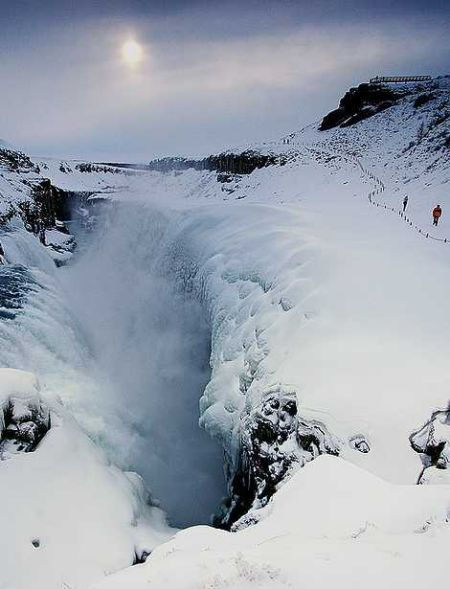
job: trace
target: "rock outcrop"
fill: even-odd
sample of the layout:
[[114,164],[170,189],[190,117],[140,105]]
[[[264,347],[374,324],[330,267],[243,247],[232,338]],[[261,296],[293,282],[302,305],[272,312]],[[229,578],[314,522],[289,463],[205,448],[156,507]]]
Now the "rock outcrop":
[[332,111],[323,118],[319,129],[323,131],[336,127],[347,127],[367,118],[392,106],[397,101],[412,91],[407,87],[399,88],[395,88],[380,84],[372,84],[364,83],[356,87],[349,90],[340,101],[338,108]]
[[290,472],[302,467],[321,454],[339,455],[339,444],[323,423],[313,420],[307,420],[298,415],[298,403],[296,391],[287,387],[277,385],[268,390],[259,404],[243,417],[241,440],[241,456],[240,465],[231,482],[230,489],[230,498],[224,503],[222,515],[216,518],[215,524],[223,528],[239,529],[256,522],[254,511],[265,505],[288,476]]
[[446,481],[450,482],[450,462],[450,409],[433,412],[429,421],[425,425],[410,436],[410,442],[413,449],[420,454],[424,468],[417,483],[421,484],[428,483],[437,478],[443,479],[442,471],[446,470],[445,477]]
[[[26,229],[39,238],[42,244],[49,247],[49,252],[54,257],[56,264],[60,265],[66,261],[76,245],[74,239],[70,236],[62,237],[62,234],[69,234],[62,221],[71,217],[68,193],[55,187],[49,179],[43,177],[41,167],[32,162],[27,155],[9,148],[0,147],[0,202],[2,206],[0,210],[0,226],[4,226],[7,231],[8,223],[15,217],[21,217]],[[8,260],[4,252],[0,249],[0,263],[4,263]],[[48,239],[51,233],[52,239]]]
[[211,155],[205,158],[196,160],[178,157],[169,157],[151,161],[148,165],[147,169],[163,172],[176,171],[181,171],[190,169],[216,171],[218,174],[217,180],[221,182],[227,182],[225,174],[237,174],[241,175],[250,174],[257,169],[272,165],[282,165],[286,163],[286,158],[278,154],[265,154],[252,150],[247,150],[240,153],[226,152],[215,155]]
[[[15,370],[2,369],[2,386],[0,402],[0,460],[5,460],[18,453],[34,451],[50,428],[50,410],[43,402],[39,394],[38,384],[30,374]],[[11,391],[8,391],[8,382],[10,382]]]

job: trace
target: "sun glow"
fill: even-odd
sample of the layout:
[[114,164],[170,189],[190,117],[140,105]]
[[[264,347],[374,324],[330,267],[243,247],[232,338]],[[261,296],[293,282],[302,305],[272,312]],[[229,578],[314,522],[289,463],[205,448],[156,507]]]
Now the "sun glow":
[[143,47],[136,41],[132,39],[128,39],[122,46],[121,52],[124,63],[131,67],[135,67],[143,60],[144,54]]

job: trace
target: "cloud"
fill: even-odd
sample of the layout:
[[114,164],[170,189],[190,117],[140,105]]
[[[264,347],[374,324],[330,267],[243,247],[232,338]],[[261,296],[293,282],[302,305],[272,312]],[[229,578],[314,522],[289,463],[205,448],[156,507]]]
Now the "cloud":
[[[211,20],[209,11],[201,21],[194,10],[189,16],[170,15],[140,20],[96,19],[40,29],[34,32],[27,45],[10,39],[10,50],[3,53],[0,69],[0,78],[3,82],[0,98],[0,112],[7,114],[1,124],[1,134],[35,152],[92,157],[96,159],[145,159],[166,153],[200,153],[217,150],[227,145],[279,135],[318,117],[334,105],[346,87],[378,73],[442,73],[443,56],[447,33],[444,25],[405,17],[399,20],[339,23],[291,23],[282,27],[276,18],[273,27],[259,25],[245,33],[241,31],[225,34],[225,24],[218,30],[217,15]],[[144,45],[146,58],[139,68],[127,69],[120,57],[120,45],[132,35]],[[247,13],[240,24],[247,22]]]

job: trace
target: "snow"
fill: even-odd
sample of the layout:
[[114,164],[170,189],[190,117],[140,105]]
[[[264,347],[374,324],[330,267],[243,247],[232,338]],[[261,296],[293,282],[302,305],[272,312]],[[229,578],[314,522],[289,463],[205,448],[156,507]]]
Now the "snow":
[[36,377],[31,373],[1,368],[0,373],[0,399],[3,404],[7,399],[16,405],[38,400],[47,404],[50,409],[51,427],[34,452],[18,454],[2,462],[0,470],[0,500],[4,515],[0,541],[2,586],[17,589],[27,589],[31,587],[81,587],[112,572],[131,565],[135,556],[170,538],[173,532],[166,524],[163,513],[157,508],[148,506],[144,487],[138,475],[124,473],[106,461],[104,455],[85,435],[56,399],[45,397],[45,391],[40,392]]
[[145,564],[123,572],[95,585],[91,589],[139,589],[150,586],[188,589],[214,587],[230,587],[234,589],[313,586],[319,589],[331,586],[354,587],[362,584],[369,589],[377,589],[392,580],[397,587],[428,587],[444,583],[444,566],[450,533],[446,520],[450,507],[450,497],[447,489],[441,486],[394,486],[336,457],[322,456],[306,466],[286,483],[263,511],[263,517],[257,525],[233,534],[204,527],[193,527],[177,534],[174,539],[156,549]]
[[22,221],[14,220],[9,226],[7,231],[3,232],[0,237],[0,241],[4,251],[7,263],[13,265],[22,265],[31,268],[38,268],[50,276],[55,275],[55,266],[49,255],[49,250],[41,245],[36,237],[29,232],[25,231]]
[[57,265],[62,265],[68,262],[71,258],[76,245],[73,235],[61,231],[57,229],[47,229],[45,232],[45,241],[48,252]]
[[39,391],[39,384],[34,374],[12,369],[1,369],[0,390],[0,397],[2,404],[7,397],[23,398],[36,397]]
[[[121,208],[132,207],[128,223],[117,222],[121,215],[108,217],[101,236],[107,244],[119,240],[123,248],[107,250],[113,257],[101,272],[79,273],[79,288],[92,296],[92,277],[101,276],[96,305],[87,307],[94,328],[109,316],[119,343],[125,328],[116,318],[110,279],[116,280],[115,264],[128,270],[118,298],[134,283],[145,301],[147,283],[133,280],[134,262],[144,263],[151,243],[152,261],[176,286],[200,300],[211,334],[211,377],[200,399],[200,425],[223,446],[230,474],[239,464],[243,427],[270,390],[285,391],[295,399],[301,420],[321,422],[336,442],[341,457],[321,456],[301,468],[297,464],[267,506],[249,513],[258,523],[232,534],[205,526],[189,527],[167,542],[172,533],[159,510],[145,507],[141,485],[108,462],[107,456],[123,456],[122,416],[128,416],[128,395],[108,413],[91,382],[92,371],[76,327],[61,320],[71,313],[58,300],[61,285],[48,251],[19,227],[0,236],[8,263],[29,265],[47,291],[27,302],[17,324],[26,341],[19,354],[3,345],[1,365],[33,369],[44,384],[42,395],[55,423],[34,452],[18,455],[1,463],[1,500],[6,512],[15,514],[2,537],[6,586],[53,589],[59,586],[104,588],[177,587],[329,587],[385,587],[388,578],[399,587],[419,588],[445,585],[450,503],[448,470],[427,465],[422,453],[413,449],[409,436],[425,427],[436,412],[448,412],[450,377],[448,369],[450,317],[449,244],[429,238],[450,239],[450,219],[447,208],[450,156],[442,142],[448,135],[450,118],[437,122],[436,113],[446,113],[448,92],[441,88],[434,99],[417,109],[414,95],[352,127],[319,132],[317,124],[257,149],[286,155],[286,165],[263,168],[222,185],[209,171],[114,173],[110,170],[80,171],[79,162],[40,161],[41,174],[63,189],[118,201]],[[23,191],[20,174],[0,173],[6,204]],[[11,395],[16,388],[36,393],[33,377],[18,387],[5,372],[1,395]],[[135,550],[154,549],[146,563],[109,576],[131,564]],[[440,420],[433,444],[449,444],[447,417]],[[431,210],[439,201],[444,213],[437,229],[431,226]],[[17,341],[13,326],[4,324],[0,333],[3,342]],[[405,193],[409,196],[406,220],[398,213]],[[131,310],[140,309],[141,296],[131,300]],[[138,331],[140,345],[155,349]],[[60,388],[65,408],[54,399]],[[42,537],[42,547],[34,548],[31,541]],[[81,430],[69,414],[73,414],[94,443]],[[100,323],[93,319],[100,309]]]
[[[426,150],[403,158],[402,149],[420,124],[409,100],[352,128],[322,134],[310,128],[294,137],[294,146],[278,148],[295,151],[293,161],[282,168],[265,168],[237,181],[230,194],[217,185],[213,175],[203,172],[165,175],[168,203],[184,211],[172,232],[172,249],[182,253],[173,272],[183,275],[203,300],[212,326],[212,377],[201,400],[201,424],[222,442],[232,463],[237,459],[242,417],[259,403],[265,391],[277,384],[296,391],[300,416],[324,422],[341,443],[341,456],[346,459],[320,458],[302,469],[280,489],[266,509],[273,516],[235,535],[204,528],[188,529],[154,552],[146,565],[113,577],[101,587],[144,586],[199,587],[298,586],[299,581],[316,586],[338,585],[378,587],[393,578],[398,586],[419,587],[445,584],[444,547],[448,542],[448,476],[429,468],[427,477],[429,496],[414,486],[423,468],[419,455],[412,450],[408,437],[430,419],[434,410],[448,407],[449,375],[447,370],[450,286],[446,243],[426,240],[397,214],[403,197],[401,172],[407,169],[412,221],[437,237],[445,235],[447,221],[433,231],[429,215],[437,197],[442,203],[450,165],[444,151],[439,165],[429,168],[430,155]],[[142,200],[161,203],[160,184],[148,178],[152,188]],[[184,179],[183,201],[172,202],[172,185]],[[373,207],[367,197],[376,190],[374,197],[385,200],[394,211]],[[370,452],[357,452],[351,440],[360,435]],[[226,202],[198,207],[203,200]],[[417,566],[418,554],[426,565]],[[357,152],[348,155],[348,144]]]
[[[8,144],[0,143],[0,215],[8,214],[10,210],[17,210],[19,203],[27,202],[31,202],[33,187],[39,183],[42,179],[39,175],[38,170],[31,161],[23,158],[24,154],[14,151]],[[11,166],[10,155],[14,162]]]
[[[279,207],[263,204],[206,207],[187,214],[174,230],[181,249],[187,250],[200,269],[195,278],[197,288],[202,291],[212,323],[212,378],[201,401],[203,426],[228,444],[231,430],[239,428],[240,415],[246,403],[253,404],[259,400],[264,390],[277,382],[296,387],[302,414],[325,422],[346,444],[351,436],[363,432],[372,441],[370,453],[348,452],[349,458],[391,481],[409,483],[416,481],[421,467],[419,457],[410,449],[409,434],[429,418],[433,409],[446,407],[448,400],[449,373],[431,369],[432,365],[445,366],[450,349],[447,336],[449,329],[447,253],[442,243],[425,244],[394,215],[388,217],[373,210],[364,197],[345,194],[347,185],[358,186],[359,173],[351,168],[338,174],[349,182],[342,191],[304,197],[300,205]],[[240,385],[241,380],[250,380],[251,384],[244,397]],[[254,199],[267,188],[262,183],[254,192]]]
[[[89,194],[93,196],[98,195],[112,197],[125,197],[130,191],[138,189],[145,190],[145,183],[148,175],[144,172],[100,164],[93,164],[81,161],[63,161],[52,158],[36,158],[43,177],[51,180],[53,185],[63,190]],[[94,172],[82,171],[84,166],[90,166],[94,166]]]

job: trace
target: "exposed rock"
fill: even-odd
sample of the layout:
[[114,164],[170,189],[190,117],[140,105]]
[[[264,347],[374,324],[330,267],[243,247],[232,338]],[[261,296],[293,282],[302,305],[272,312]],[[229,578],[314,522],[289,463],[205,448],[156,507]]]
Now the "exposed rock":
[[[277,385],[266,392],[260,403],[249,412],[243,419],[241,443],[241,460],[240,465],[232,480],[230,497],[223,506],[223,512],[214,523],[220,527],[229,528],[239,520],[238,528],[255,522],[255,513],[247,513],[264,506],[293,469],[300,468],[321,454],[339,454],[339,445],[323,423],[313,420],[307,420],[298,415],[298,404],[296,392],[288,387]],[[244,520],[239,519],[249,514]]]
[[2,147],[0,147],[0,165],[9,171],[26,173],[30,172],[39,173],[40,171],[39,167],[33,163],[29,157],[23,153]]
[[236,179],[235,178],[232,174],[224,173],[221,173],[217,174],[217,181],[223,183],[229,183],[234,181]]
[[121,169],[120,167],[116,167],[113,165],[96,164],[88,162],[84,162],[75,165],[75,169],[76,169],[83,173],[107,173],[116,174],[133,175],[136,173],[134,171]]
[[12,395],[0,405],[0,460],[4,460],[20,452],[29,452],[34,451],[39,443],[50,428],[50,415],[49,410],[42,402],[38,395],[26,397]]
[[147,550],[137,551],[139,550],[135,549],[135,553],[132,565],[142,564],[146,562],[151,553],[151,551]]
[[327,130],[338,126],[343,127],[349,126],[369,117],[390,107],[401,98],[410,93],[411,89],[389,87],[381,84],[370,84],[364,83],[356,87],[349,90],[340,101],[338,109],[332,111],[322,119],[320,130]]
[[163,172],[180,171],[190,169],[216,171],[218,172],[217,179],[220,182],[228,182],[232,180],[229,175],[237,174],[238,175],[249,174],[258,169],[272,165],[283,165],[287,161],[285,156],[277,154],[265,154],[252,150],[247,150],[240,153],[225,152],[217,155],[211,155],[205,158],[197,160],[178,157],[169,157],[151,161],[148,165],[146,169]]
[[262,154],[253,150],[248,150],[241,153],[225,153],[210,156],[204,160],[206,169],[213,170],[230,174],[251,174],[254,170],[271,165],[279,164],[282,158],[273,154]]
[[368,453],[370,450],[370,445],[367,439],[366,438],[363,434],[356,434],[349,439],[349,445],[354,449],[362,453]]
[[53,186],[48,179],[43,179],[32,186],[32,193],[33,201],[21,203],[20,208],[22,213],[22,217],[26,225],[30,226],[32,231],[37,235],[42,228],[54,227],[57,219],[61,217],[60,214],[64,207],[62,202],[66,197],[63,191],[61,191]]
[[436,99],[436,94],[431,92],[432,93],[424,93],[419,95],[414,102],[414,106],[415,108],[419,108],[423,106],[432,100]]
[[413,449],[421,455],[422,462],[424,466],[424,470],[419,478],[419,484],[429,482],[432,477],[432,472],[436,469],[450,469],[450,409],[446,410],[435,411],[432,415],[430,420],[420,429],[413,433],[410,437],[410,442]]
[[[18,151],[0,147],[0,168],[7,187],[8,183],[13,197],[9,202],[8,206],[4,206],[0,216],[0,224],[6,226],[16,215],[21,217],[27,230],[38,236],[43,245],[46,245],[45,230],[57,226],[59,220],[70,218],[70,205],[68,201],[69,194],[57,188],[47,179],[42,176],[40,167],[33,163],[29,157]],[[61,165],[66,173],[70,168]]]
[[64,162],[61,162],[60,167],[59,165],[59,170],[63,173],[71,173],[72,171],[72,170],[69,165]]

